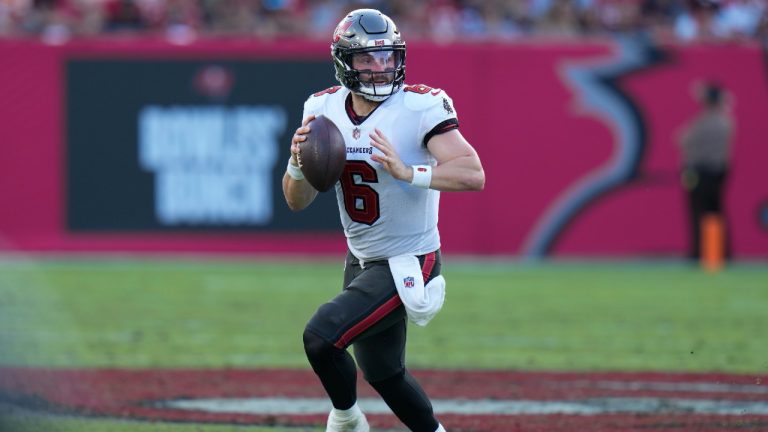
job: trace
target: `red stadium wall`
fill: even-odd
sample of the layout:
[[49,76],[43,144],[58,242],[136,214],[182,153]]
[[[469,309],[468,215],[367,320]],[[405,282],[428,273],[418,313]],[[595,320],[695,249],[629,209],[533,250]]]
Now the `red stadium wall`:
[[[644,47],[615,41],[566,42],[534,41],[517,44],[444,46],[411,43],[408,58],[408,81],[443,88],[453,97],[463,132],[481,154],[488,181],[484,192],[443,194],[440,226],[446,253],[535,256],[682,256],[686,248],[687,226],[685,198],[678,181],[679,156],[674,138],[680,126],[697,111],[690,89],[700,80],[715,79],[724,85],[732,97],[737,126],[732,174],[727,185],[727,213],[734,257],[743,258],[768,257],[768,187],[763,166],[767,160],[768,82],[763,54],[757,45],[715,45]],[[76,41],[57,47],[24,40],[0,40],[0,120],[0,146],[0,251],[151,251],[297,253],[336,253],[345,248],[339,231],[280,228],[271,229],[119,230],[73,230],[68,223],[68,133],[76,106],[67,108],[66,63],[70,59],[195,61],[239,60],[265,62],[293,61],[326,62],[328,44],[299,42],[276,43],[239,40],[206,40],[179,47],[157,39]],[[338,226],[336,211],[327,211],[322,216]],[[120,101],[104,100],[105,115]],[[272,82],[272,86],[301,86],[302,82]],[[321,89],[305,88],[305,94]]]

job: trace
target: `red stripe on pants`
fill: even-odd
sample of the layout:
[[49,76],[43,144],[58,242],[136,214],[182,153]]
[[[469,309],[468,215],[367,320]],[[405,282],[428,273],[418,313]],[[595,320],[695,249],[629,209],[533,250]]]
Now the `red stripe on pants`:
[[400,297],[395,295],[367,317],[345,332],[341,337],[334,345],[336,347],[343,350],[354,338],[372,326],[402,304]]
[[[402,304],[400,297],[395,295],[378,308],[371,314],[345,332],[337,341],[334,346],[340,349],[344,349],[352,340],[386,316]],[[425,284],[433,270],[436,262],[436,254],[433,252],[426,255],[422,267],[422,274]]]
[[436,261],[436,256],[435,252],[427,254],[424,258],[424,263],[422,267],[422,273],[425,285],[434,268]]

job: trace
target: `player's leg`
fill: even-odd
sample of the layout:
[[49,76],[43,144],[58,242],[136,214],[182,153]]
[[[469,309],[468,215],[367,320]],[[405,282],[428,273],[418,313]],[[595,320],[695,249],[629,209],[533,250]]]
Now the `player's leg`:
[[368,432],[369,428],[365,417],[357,405],[356,382],[357,373],[354,361],[346,350],[337,348],[326,339],[309,330],[304,331],[304,341],[305,351],[314,371],[320,379],[323,386],[332,402],[333,408],[328,418],[326,432],[339,432],[343,431],[358,432]]
[[[388,320],[383,320],[354,342],[355,356],[365,378],[383,398],[393,412],[412,432],[432,432],[444,430],[436,420],[430,400],[422,388],[405,367],[405,351],[407,335],[407,319],[402,304],[396,314],[392,314]],[[419,257],[426,282],[440,274],[441,266],[440,254],[438,252]],[[373,284],[390,286],[378,288],[382,291],[391,290],[397,293],[391,275],[387,266],[388,278],[378,278],[369,282]]]
[[303,337],[305,352],[314,371],[320,380],[331,400],[334,408],[345,410],[351,408],[357,399],[356,388],[356,367],[353,359],[347,351],[336,347],[326,339],[309,329],[305,329]]
[[[344,347],[338,347],[334,344],[337,333],[340,327],[349,326],[350,301],[346,300],[347,295],[345,289],[337,297],[319,307],[306,326],[303,335],[304,348],[308,359],[314,371],[319,378],[331,400],[334,408],[344,410],[349,409],[357,400],[356,388],[357,374],[354,360]],[[350,274],[349,257],[345,263],[344,286],[355,276]]]
[[401,373],[384,380],[369,382],[382,397],[395,415],[413,432],[428,432],[445,431],[435,417],[429,398],[419,384],[407,370],[403,369]]
[[[329,418],[329,430],[348,430],[343,428],[335,429],[330,427],[336,417],[343,421],[347,416],[352,421],[366,422],[356,405],[356,371],[355,364],[346,349],[354,340],[381,321],[387,319],[394,309],[400,304],[396,292],[378,291],[368,283],[358,283],[358,279],[373,280],[389,277],[386,262],[370,263],[363,269],[353,257],[348,257],[345,270],[345,288],[338,296],[320,307],[305,328],[304,335],[305,352],[313,369],[320,379],[333,404],[334,408]],[[368,430],[352,428],[351,430]]]
[[435,418],[430,400],[422,388],[405,367],[404,362],[406,335],[406,321],[403,317],[399,322],[370,336],[363,337],[355,342],[354,346],[356,358],[363,372],[364,377],[381,396],[393,412],[411,431],[422,432],[435,432],[439,425]]

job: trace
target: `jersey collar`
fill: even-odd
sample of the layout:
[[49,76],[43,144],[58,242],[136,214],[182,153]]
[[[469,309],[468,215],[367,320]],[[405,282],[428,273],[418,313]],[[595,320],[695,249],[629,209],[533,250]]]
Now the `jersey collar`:
[[380,106],[386,102],[379,103],[368,115],[364,116],[360,116],[356,114],[353,108],[352,103],[352,92],[349,92],[345,100],[345,110],[351,122],[355,125],[360,125],[376,111]]

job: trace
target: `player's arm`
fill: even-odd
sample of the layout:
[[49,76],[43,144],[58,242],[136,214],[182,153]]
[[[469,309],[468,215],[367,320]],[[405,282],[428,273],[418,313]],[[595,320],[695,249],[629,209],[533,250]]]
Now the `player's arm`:
[[314,200],[318,193],[301,175],[299,155],[300,151],[300,144],[306,140],[306,136],[310,131],[308,123],[316,117],[313,114],[304,119],[302,126],[298,128],[292,138],[291,145],[291,155],[288,168],[284,175],[282,183],[284,195],[289,208],[294,211],[299,211],[305,209]]
[[[456,129],[433,136],[426,144],[430,152],[437,161],[437,166],[432,168],[429,188],[444,191],[468,191],[483,190],[485,182],[485,175],[478,154],[457,129]],[[381,163],[390,174],[397,179],[411,183],[414,177],[414,168],[404,164],[387,138],[377,129],[370,135],[371,145],[381,151],[381,155],[373,154],[372,159]]]
[[485,184],[485,174],[478,154],[462,135],[458,129],[454,129],[447,132],[433,136],[427,143],[427,148],[437,161],[437,166],[433,168],[432,173],[430,188],[442,191],[478,191],[483,189]]

